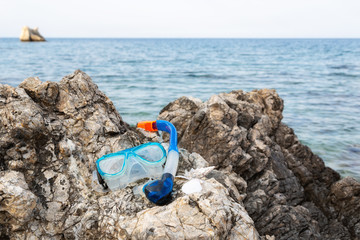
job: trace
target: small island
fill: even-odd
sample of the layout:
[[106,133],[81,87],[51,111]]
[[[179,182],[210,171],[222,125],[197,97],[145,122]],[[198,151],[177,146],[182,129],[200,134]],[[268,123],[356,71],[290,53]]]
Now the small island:
[[39,31],[38,27],[31,29],[30,27],[26,26],[25,25],[22,29],[22,31],[20,37],[20,41],[24,42],[35,41],[46,41],[44,37],[39,33]]

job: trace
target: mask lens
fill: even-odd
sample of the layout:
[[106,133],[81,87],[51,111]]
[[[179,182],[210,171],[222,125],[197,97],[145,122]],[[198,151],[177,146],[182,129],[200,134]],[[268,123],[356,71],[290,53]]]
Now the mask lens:
[[134,152],[137,155],[146,160],[150,162],[156,162],[161,160],[165,155],[165,151],[161,145],[155,144],[151,144],[153,145],[147,145],[141,148],[136,149]]
[[102,172],[109,174],[115,174],[121,171],[123,167],[124,163],[124,160],[125,156],[123,155],[118,155],[114,156],[108,157],[99,162],[99,168],[100,168]]

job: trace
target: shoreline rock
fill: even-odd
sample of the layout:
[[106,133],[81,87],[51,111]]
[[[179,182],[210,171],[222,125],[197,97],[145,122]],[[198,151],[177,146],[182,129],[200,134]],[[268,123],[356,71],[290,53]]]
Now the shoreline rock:
[[27,78],[16,88],[0,84],[0,220],[0,238],[21,239],[196,239],[360,239],[360,183],[351,178],[340,179],[339,174],[324,165],[322,160],[299,142],[292,129],[281,123],[283,102],[274,90],[259,90],[246,93],[240,90],[213,96],[206,102],[190,97],[182,97],[170,103],[161,111],[159,118],[171,121],[178,129],[181,150],[178,175],[200,179],[202,192],[184,194],[180,188],[187,180],[176,177],[173,202],[165,206],[155,206],[144,198],[133,194],[131,186],[115,192],[99,193],[92,190],[91,181],[96,159],[107,153],[114,152],[156,139],[145,135],[124,122],[109,98],[105,96],[85,73],[78,70],[58,82],[41,82],[38,78]]
[[44,37],[39,33],[39,31],[38,27],[37,27],[33,29],[29,28],[28,26],[24,26],[20,35],[20,41],[25,41],[23,42],[32,41],[46,41]]
[[203,102],[198,99],[183,97],[171,102],[161,112],[158,118],[170,121],[180,130],[179,145],[191,152],[197,152],[220,171],[226,170],[234,172],[245,180],[247,184],[246,195],[244,202],[246,210],[253,219],[256,227],[260,234],[266,234],[275,235],[276,239],[359,239],[360,223],[360,183],[349,177],[340,180],[340,174],[325,166],[323,160],[311,152],[309,148],[301,144],[291,128],[281,123],[283,106],[283,101],[274,90],[261,89],[246,93],[240,90],[212,96],[208,101]]

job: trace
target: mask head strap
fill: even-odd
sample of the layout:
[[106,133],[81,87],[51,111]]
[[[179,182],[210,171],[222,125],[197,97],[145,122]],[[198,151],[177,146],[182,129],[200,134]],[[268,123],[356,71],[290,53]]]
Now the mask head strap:
[[96,171],[99,183],[101,184],[105,191],[106,190],[108,189],[108,185],[106,183],[103,179],[98,171],[97,167],[96,170]]

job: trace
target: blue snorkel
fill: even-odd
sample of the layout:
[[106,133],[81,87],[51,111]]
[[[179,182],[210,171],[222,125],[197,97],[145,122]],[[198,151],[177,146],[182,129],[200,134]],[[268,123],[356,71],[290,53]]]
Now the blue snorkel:
[[162,176],[160,180],[155,180],[147,184],[143,187],[143,191],[148,199],[152,202],[158,205],[163,205],[168,203],[171,199],[171,195],[173,188],[174,180],[176,173],[178,165],[179,158],[179,154],[177,144],[177,133],[176,129],[173,124],[167,121],[161,120],[153,121],[138,122],[137,127],[145,129],[147,131],[159,131],[157,130],[168,132],[170,136],[170,145],[168,150],[167,159]]

